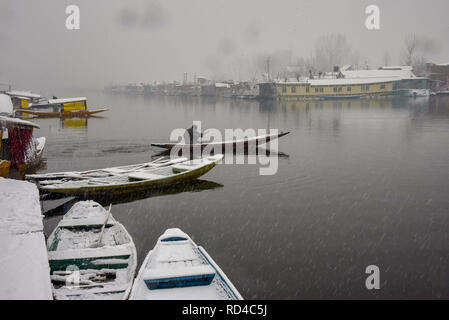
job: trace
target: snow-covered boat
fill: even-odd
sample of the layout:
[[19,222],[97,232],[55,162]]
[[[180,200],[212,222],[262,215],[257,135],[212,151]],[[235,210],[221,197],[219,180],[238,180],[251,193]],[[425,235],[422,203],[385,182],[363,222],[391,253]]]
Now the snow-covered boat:
[[32,135],[35,128],[40,126],[32,122],[12,117],[13,111],[13,105],[10,97],[0,93],[0,176],[4,177],[8,176],[11,168],[15,169],[21,174],[37,166],[40,162],[44,149],[46,141],[45,137],[35,138]]
[[35,181],[50,180],[56,180],[65,179],[66,181],[73,180],[73,181],[87,179],[103,178],[110,177],[114,176],[118,174],[124,174],[133,172],[138,170],[147,169],[152,169],[172,165],[178,163],[184,162],[189,160],[186,158],[182,158],[168,159],[160,158],[153,161],[145,163],[123,166],[99,169],[84,171],[75,172],[75,171],[52,173],[38,174],[31,174],[26,176],[26,179]]
[[[175,158],[174,163],[159,167],[145,167],[128,170],[114,170],[110,169],[106,170],[104,176],[100,177],[82,176],[77,174],[70,176],[59,178],[42,179],[43,175],[30,175],[25,178],[38,181],[38,187],[42,193],[56,193],[68,196],[100,196],[105,194],[134,192],[161,188],[196,179],[209,171],[216,166],[216,164],[222,160],[223,156],[222,154],[189,161],[182,157],[179,163]],[[54,174],[54,176],[60,175],[64,174]]]
[[288,132],[280,132],[282,133],[268,135],[264,135],[246,138],[234,140],[225,141],[217,142],[203,142],[191,144],[169,143],[152,143],[151,146],[156,147],[172,150],[175,147],[180,149],[189,148],[195,149],[200,147],[201,149],[208,148],[212,150],[217,150],[218,147],[218,151],[224,153],[229,150],[230,151],[235,151],[239,148],[247,149],[252,146],[257,147],[284,136],[290,133]]
[[83,201],[75,204],[64,217],[48,239],[47,244],[50,268],[50,275],[55,299],[72,299],[76,300],[95,299],[127,299],[131,290],[137,264],[137,258],[136,249],[132,239],[122,224],[118,223],[107,210],[97,203],[92,201]]
[[241,295],[219,267],[203,248],[195,244],[190,237],[178,228],[166,230],[164,234],[160,237],[154,249],[150,251],[144,261],[136,278],[131,292],[130,299],[137,300],[243,300]]

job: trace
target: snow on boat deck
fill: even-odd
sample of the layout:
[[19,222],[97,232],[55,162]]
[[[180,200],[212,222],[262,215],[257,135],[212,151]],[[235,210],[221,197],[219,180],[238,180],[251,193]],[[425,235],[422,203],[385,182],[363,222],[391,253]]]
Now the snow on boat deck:
[[52,299],[52,294],[50,278],[50,272],[46,247],[43,231],[43,225],[38,190],[34,184],[22,181],[0,178],[0,249],[1,253],[0,260],[0,300],[8,299],[29,300],[33,299],[40,300]]

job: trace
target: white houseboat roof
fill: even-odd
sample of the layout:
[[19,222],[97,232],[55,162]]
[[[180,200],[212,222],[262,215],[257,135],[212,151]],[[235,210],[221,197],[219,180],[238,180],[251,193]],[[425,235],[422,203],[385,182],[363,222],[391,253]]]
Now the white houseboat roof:
[[0,127],[17,126],[29,127],[36,128],[40,128],[40,126],[39,125],[32,122],[16,118],[13,118],[4,116],[0,116]]
[[18,99],[30,101],[31,99],[31,98],[23,96],[13,96],[14,98],[18,98]]
[[4,94],[0,94],[0,114],[6,114],[11,115],[13,112],[13,105],[10,96]]
[[215,87],[220,88],[229,88],[231,87],[230,84],[226,83],[221,83],[217,82],[219,83],[215,83]]
[[370,84],[388,82],[397,81],[401,79],[398,77],[379,77],[377,78],[352,78],[330,79],[315,79],[307,81],[313,86],[326,85],[351,85]]
[[7,95],[20,98],[27,98],[38,99],[42,97],[41,95],[32,93],[28,91],[15,91],[17,90],[13,91],[6,92]]
[[398,69],[390,68],[392,69],[387,69],[365,70],[355,70],[341,71],[345,78],[378,78],[393,77],[397,77],[401,79],[405,79],[416,78],[411,69]]
[[378,78],[331,78],[315,79],[311,79],[303,81],[295,82],[277,82],[278,84],[295,85],[301,85],[309,84],[312,86],[320,86],[343,85],[357,85],[368,84],[383,83],[387,82],[398,81],[402,79],[398,77],[380,77]]
[[55,99],[50,99],[48,100],[49,104],[58,104],[74,102],[86,101],[88,99],[85,97],[79,97],[77,98],[73,98]]

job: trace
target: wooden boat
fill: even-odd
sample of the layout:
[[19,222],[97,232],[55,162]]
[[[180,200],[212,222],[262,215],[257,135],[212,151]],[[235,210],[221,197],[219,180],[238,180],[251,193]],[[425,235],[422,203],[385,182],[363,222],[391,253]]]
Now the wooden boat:
[[137,300],[244,300],[240,294],[216,263],[201,246],[197,246],[190,237],[179,229],[167,229],[164,234],[160,237],[154,249],[150,251],[144,261],[136,278],[129,299]]
[[[211,170],[223,157],[223,155],[217,155],[206,158],[187,161],[184,157],[174,163],[158,167],[146,167],[137,169],[125,170],[114,170],[108,169],[104,177],[85,177],[76,175],[68,178],[43,180],[40,178],[37,184],[42,193],[56,193],[68,196],[100,196],[106,194],[117,193],[134,192],[161,188],[196,179]],[[33,179],[33,176],[27,176],[27,179]]]
[[20,112],[24,114],[27,114],[32,115],[38,117],[58,117],[62,118],[79,117],[87,117],[100,113],[107,111],[109,110],[107,109],[88,110],[70,111],[63,111],[65,110],[53,112],[49,111],[34,111],[30,109],[17,109],[16,112]]
[[282,132],[277,134],[257,136],[253,137],[230,141],[214,142],[204,142],[192,144],[166,143],[152,143],[151,146],[172,150],[170,149],[176,148],[182,149],[187,148],[193,149],[201,147],[201,150],[205,149],[206,147],[216,151],[224,153],[228,150],[234,151],[240,148],[246,150],[251,147],[257,147],[261,145],[265,144],[271,141],[283,137],[291,132]]
[[74,181],[101,178],[113,177],[119,174],[125,174],[134,172],[139,170],[146,169],[150,169],[162,167],[172,165],[178,163],[184,162],[189,160],[186,158],[182,158],[168,159],[160,158],[151,162],[143,163],[139,164],[115,167],[101,169],[97,169],[86,171],[74,172],[60,172],[56,173],[34,174],[27,175],[25,179],[34,181],[51,180],[57,180]]
[[77,300],[94,299],[127,299],[131,290],[137,264],[136,248],[131,237],[123,226],[115,220],[109,212],[96,202],[90,201],[76,203],[63,218],[48,239],[47,244],[52,285],[55,299],[73,299]]
[[[33,106],[30,108],[24,108],[16,109],[16,113],[19,113],[31,115],[38,117],[59,117],[63,118],[78,117],[88,117],[100,113],[107,111],[108,109],[87,110],[87,98],[83,97],[78,98],[54,99],[48,100],[48,104],[44,104]],[[33,108],[44,108],[42,107],[53,108],[53,111],[49,111],[33,110]]]
[[46,138],[44,137],[41,137],[33,139],[34,146],[32,148],[34,154],[31,158],[20,165],[18,171],[21,173],[29,172],[39,166],[40,162],[41,164],[42,157],[46,143]]

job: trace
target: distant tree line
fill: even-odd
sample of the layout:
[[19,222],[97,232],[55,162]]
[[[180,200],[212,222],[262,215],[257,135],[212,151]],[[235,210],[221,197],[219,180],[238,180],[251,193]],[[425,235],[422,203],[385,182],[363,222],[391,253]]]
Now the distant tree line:
[[[232,73],[237,73],[241,79],[243,74],[248,79],[272,78],[285,79],[294,77],[299,80],[302,77],[321,77],[324,73],[333,71],[335,66],[351,65],[357,69],[369,69],[367,59],[362,58],[358,51],[353,48],[345,35],[339,34],[328,34],[322,36],[317,39],[309,57],[296,57],[291,50],[281,50],[268,54],[258,54],[254,56],[239,57],[231,66],[228,70]],[[439,44],[434,40],[425,36],[419,36],[415,34],[405,35],[403,41],[403,47],[399,64],[412,66],[415,74],[420,75],[424,75],[428,55],[439,50]],[[384,65],[392,65],[391,57],[389,52],[385,52],[381,60]]]

